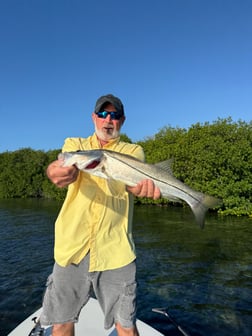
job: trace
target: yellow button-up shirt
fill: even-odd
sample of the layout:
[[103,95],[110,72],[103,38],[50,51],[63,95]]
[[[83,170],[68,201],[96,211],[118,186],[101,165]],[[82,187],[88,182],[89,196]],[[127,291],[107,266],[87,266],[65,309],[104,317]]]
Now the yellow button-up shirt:
[[[77,265],[89,251],[90,254],[90,272],[114,269],[127,265],[135,259],[135,248],[132,236],[133,196],[127,192],[124,184],[117,181],[111,181],[85,173],[80,171],[77,180],[68,186],[68,191],[64,202],[55,224],[55,259],[58,264],[64,267],[72,263]],[[100,145],[95,134],[87,138],[66,138],[62,152],[72,151],[98,149]],[[118,137],[105,145],[103,149],[107,149],[131,155],[143,161],[144,155],[142,148],[136,144],[132,144],[121,142]]]

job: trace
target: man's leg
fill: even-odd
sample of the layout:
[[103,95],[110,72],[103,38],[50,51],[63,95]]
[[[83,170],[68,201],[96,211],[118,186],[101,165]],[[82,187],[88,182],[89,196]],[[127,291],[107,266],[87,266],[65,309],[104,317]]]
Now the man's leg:
[[70,322],[69,323],[59,324],[55,324],[53,327],[53,331],[52,336],[74,336],[74,323]]
[[124,328],[118,323],[115,324],[115,325],[118,335],[119,336],[139,336],[139,333],[136,326],[135,326],[132,328]]
[[115,325],[119,336],[127,335],[134,336],[138,336],[139,334],[135,326],[136,318],[136,293],[137,289],[136,276],[136,265],[134,261],[128,265],[121,268],[117,269],[94,273],[93,284],[94,291],[105,315],[105,322],[104,324],[106,330]]
[[91,283],[89,279],[88,272],[89,257],[88,256],[78,265],[71,265],[64,267],[55,264],[52,275],[48,278],[47,287],[44,297],[42,313],[40,317],[40,321],[41,325],[53,325],[53,336],[74,336],[74,323],[77,322],[79,313],[82,307],[86,304],[89,299],[90,293]]

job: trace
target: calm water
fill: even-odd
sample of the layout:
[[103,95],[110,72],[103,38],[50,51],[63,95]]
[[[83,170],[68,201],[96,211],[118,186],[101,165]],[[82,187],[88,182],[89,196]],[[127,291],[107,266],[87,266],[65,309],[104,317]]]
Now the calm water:
[[[208,214],[205,229],[201,231],[195,224],[190,209],[149,207],[135,207],[134,232],[138,255],[139,300],[138,317],[147,322],[167,335],[180,335],[165,317],[151,311],[152,307],[164,307],[178,323],[184,327],[190,335],[252,335],[252,220],[247,218],[222,218]],[[53,225],[60,207],[60,203],[34,200],[13,200],[11,201],[0,201],[0,253],[1,261],[0,284],[0,336],[5,336],[20,322],[40,306],[45,282],[53,264]]]

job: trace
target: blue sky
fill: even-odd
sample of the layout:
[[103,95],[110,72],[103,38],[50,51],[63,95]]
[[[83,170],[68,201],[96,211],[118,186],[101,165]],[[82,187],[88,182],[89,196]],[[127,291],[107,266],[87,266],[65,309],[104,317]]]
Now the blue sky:
[[91,116],[97,97],[107,93],[112,93],[120,97],[124,103],[127,119],[122,130],[134,141],[143,140],[154,135],[165,126],[187,128],[196,123],[212,122],[220,118],[232,117],[234,121],[240,120],[250,121],[252,116],[252,0],[126,0],[0,0],[0,152],[11,151],[26,147],[45,150],[61,148],[65,137],[86,137],[93,133],[93,126]]

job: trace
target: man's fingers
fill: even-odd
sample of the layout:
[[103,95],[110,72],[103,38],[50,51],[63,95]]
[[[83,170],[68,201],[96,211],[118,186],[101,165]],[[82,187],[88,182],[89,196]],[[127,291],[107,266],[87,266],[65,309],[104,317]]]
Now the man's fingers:
[[140,185],[141,187],[140,191],[138,196],[141,197],[153,197],[154,191],[154,184],[152,180],[143,180]]
[[127,190],[132,193],[136,196],[139,197],[146,197],[156,199],[160,198],[160,189],[157,187],[155,185],[153,181],[149,179],[145,179],[140,182],[134,187],[127,187]]
[[60,187],[64,187],[75,181],[78,175],[78,169],[74,166],[66,167],[62,167],[62,163],[59,159],[48,166],[47,171],[47,175],[50,180],[57,186]]
[[159,188],[157,187],[155,187],[154,192],[153,199],[156,200],[160,198],[161,197],[161,193]]

